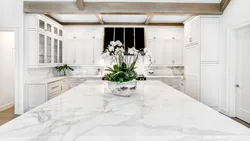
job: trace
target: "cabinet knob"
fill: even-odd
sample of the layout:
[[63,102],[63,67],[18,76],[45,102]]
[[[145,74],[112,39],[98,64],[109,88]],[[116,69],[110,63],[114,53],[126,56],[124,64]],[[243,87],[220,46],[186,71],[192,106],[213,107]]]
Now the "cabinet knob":
[[172,39],[175,39],[175,37],[172,37]]

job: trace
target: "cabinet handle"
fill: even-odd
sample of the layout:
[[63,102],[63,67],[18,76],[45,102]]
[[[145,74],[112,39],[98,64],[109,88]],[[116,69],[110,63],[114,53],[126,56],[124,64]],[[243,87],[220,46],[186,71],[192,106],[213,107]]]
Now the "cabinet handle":
[[52,89],[55,89],[59,87],[60,86],[54,86],[56,87],[52,87]]
[[172,39],[175,39],[175,37],[172,37]]

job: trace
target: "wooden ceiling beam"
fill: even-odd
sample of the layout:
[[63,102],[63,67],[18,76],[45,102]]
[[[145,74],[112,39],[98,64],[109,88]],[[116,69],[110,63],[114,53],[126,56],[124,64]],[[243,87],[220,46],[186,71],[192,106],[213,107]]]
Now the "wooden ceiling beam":
[[[101,13],[99,14],[105,13],[114,14],[118,13],[123,14],[141,14],[145,13],[160,14],[206,14],[218,15],[222,14],[221,9],[220,3],[216,4],[212,3],[211,4],[207,3],[160,3],[138,2],[84,2],[84,8],[83,10],[79,10],[76,3],[74,2],[45,2],[29,1],[25,1],[24,4],[24,12],[27,13],[38,13],[42,14],[47,13],[74,14],[81,13],[79,14],[90,13]],[[82,0],[80,1],[78,2],[82,2]]]
[[104,23],[104,22],[100,14],[95,14],[95,15],[97,18],[99,22],[99,23],[103,25]]
[[230,2],[232,0],[222,0],[220,4],[221,11],[224,12],[224,11]]
[[145,22],[145,25],[148,25],[150,22],[153,16],[151,13],[150,16],[149,14]]
[[76,0],[76,2],[78,10],[82,11],[83,9],[84,11],[84,4],[83,0]]

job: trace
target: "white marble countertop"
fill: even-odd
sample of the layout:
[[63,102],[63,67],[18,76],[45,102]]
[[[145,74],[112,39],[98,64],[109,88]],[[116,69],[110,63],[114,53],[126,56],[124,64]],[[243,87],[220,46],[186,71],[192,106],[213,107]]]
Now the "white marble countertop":
[[136,92],[130,97],[118,97],[111,94],[105,81],[93,80],[87,81],[80,85],[45,103],[0,127],[0,141],[171,141],[250,141],[250,129],[238,123],[210,108],[159,81],[139,81]]
[[[100,79],[104,76],[96,75],[76,75],[74,76],[63,76],[55,77],[44,79],[32,81],[28,81],[27,84],[46,84],[61,80],[67,78],[87,78],[85,79],[91,78],[89,79],[94,78],[100,78]],[[164,78],[179,78],[183,79],[184,77],[180,75],[161,75],[163,76],[157,75],[146,75],[145,77],[150,79],[151,78],[155,79]]]
[[182,79],[185,77],[182,75],[147,75],[144,77],[149,78],[157,78],[155,79],[160,78],[178,78]]
[[94,75],[77,75],[75,76],[61,76],[49,78],[38,80],[32,81],[28,81],[27,84],[46,84],[61,80],[67,78],[87,78],[85,79],[90,78],[100,78],[100,79],[104,76]]

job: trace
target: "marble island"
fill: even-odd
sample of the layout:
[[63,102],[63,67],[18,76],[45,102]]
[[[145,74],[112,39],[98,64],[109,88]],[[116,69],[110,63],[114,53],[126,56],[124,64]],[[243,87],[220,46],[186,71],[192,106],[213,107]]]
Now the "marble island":
[[35,108],[19,117],[0,127],[0,141],[171,141],[246,141],[250,140],[250,130],[238,123],[210,108],[159,81],[139,81],[137,91],[130,97],[118,97],[111,94],[105,81],[96,80],[86,81],[86,82]]

